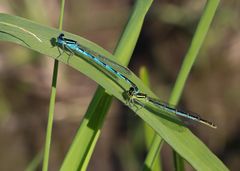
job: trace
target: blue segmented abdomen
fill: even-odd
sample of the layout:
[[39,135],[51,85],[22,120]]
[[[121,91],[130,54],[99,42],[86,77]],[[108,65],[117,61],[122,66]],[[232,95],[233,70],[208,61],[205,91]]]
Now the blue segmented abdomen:
[[195,116],[190,114],[186,112],[181,111],[169,106],[166,104],[160,102],[154,99],[150,98],[149,97],[149,101],[158,106],[162,108],[162,109],[171,113],[175,113],[176,115],[180,116],[193,120],[198,121],[203,120],[197,115]]

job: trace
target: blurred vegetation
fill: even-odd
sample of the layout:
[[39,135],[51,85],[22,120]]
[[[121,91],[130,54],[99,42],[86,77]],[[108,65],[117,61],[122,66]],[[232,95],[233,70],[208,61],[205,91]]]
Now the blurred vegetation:
[[[240,107],[239,103],[240,95],[239,87],[240,83],[240,35],[238,18],[240,17],[240,0],[222,0],[197,62],[193,69],[186,85],[180,107],[200,113],[203,117],[213,121],[218,125],[218,130],[212,130],[200,125],[189,125],[192,129],[227,166],[231,170],[238,170],[240,159],[240,142],[238,126],[240,119]],[[29,51],[22,47],[0,41],[0,163],[0,170],[24,170],[33,158],[41,153],[44,143],[47,118],[53,60],[46,58],[39,58],[40,54]],[[137,73],[141,66],[146,66],[149,71],[152,88],[163,101],[167,99],[174,83],[183,58],[187,50],[204,5],[205,1],[169,1],[161,0],[153,3],[147,17],[130,65],[131,69]],[[140,170],[145,157],[143,126],[140,120],[125,107],[115,102],[109,114],[88,170]],[[126,0],[85,0],[79,1],[73,0],[66,2],[64,25],[64,30],[80,35],[97,43],[109,51],[113,51],[134,1]],[[94,92],[96,84],[84,76],[64,65],[60,65],[56,108],[53,132],[53,142],[50,163],[50,170],[58,170],[66,152],[78,127],[79,123]],[[34,0],[14,0],[10,1],[2,0],[0,4],[0,11],[34,20],[40,23],[57,27],[60,5],[58,1]],[[170,170],[172,166],[171,155],[169,147],[165,145],[160,155],[164,155],[162,163],[164,170]]]

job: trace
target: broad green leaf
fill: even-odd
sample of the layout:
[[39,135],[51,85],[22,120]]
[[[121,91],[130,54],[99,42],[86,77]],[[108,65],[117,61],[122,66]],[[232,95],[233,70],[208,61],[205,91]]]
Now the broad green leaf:
[[[52,45],[59,34],[58,30],[38,24],[22,18],[5,14],[0,14],[0,41],[7,41],[19,44],[30,49],[54,58],[62,62],[79,71],[95,81],[100,85],[107,90],[108,93],[114,96],[122,102],[127,103],[123,96],[125,92],[130,86],[122,80],[116,80],[110,77],[88,62],[81,57],[74,55],[70,57],[65,53],[60,56],[57,48]],[[224,164],[209,150],[205,144],[204,144],[185,127],[174,122],[167,116],[153,110],[147,110],[143,108],[134,112],[152,127],[165,141],[197,170],[228,170]],[[67,37],[75,40],[87,47],[114,60],[113,56],[107,51],[93,43],[79,36],[64,32]],[[129,77],[139,88],[143,92],[147,93],[150,96],[155,97],[153,93],[133,74]],[[135,111],[134,107],[131,108]]]

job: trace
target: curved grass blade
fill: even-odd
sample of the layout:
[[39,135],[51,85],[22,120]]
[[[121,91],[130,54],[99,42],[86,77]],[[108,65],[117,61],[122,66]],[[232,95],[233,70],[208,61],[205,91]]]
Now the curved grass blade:
[[[33,37],[18,29],[4,25],[0,23],[0,40],[12,42],[23,46],[56,59],[83,73],[106,89],[108,93],[114,96],[125,104],[125,100],[123,95],[129,87],[125,82],[112,80],[93,66],[77,56],[73,55],[68,62],[68,55],[64,54],[59,57],[59,53],[56,47],[53,46],[56,41],[56,37],[61,33],[56,29],[50,28],[19,17],[4,14],[0,14],[0,21],[13,24],[28,30],[38,36],[42,41],[41,43]],[[161,115],[144,109],[134,111],[157,132],[164,140],[197,170],[228,170],[224,164],[194,135],[186,128],[164,118]],[[110,53],[93,43],[73,34],[65,32],[65,35],[70,38],[77,41],[87,47],[107,57],[113,57]],[[140,91],[145,93],[152,97],[156,97],[132,72],[128,79],[130,79],[139,87]],[[26,42],[31,46],[28,46],[22,42]]]

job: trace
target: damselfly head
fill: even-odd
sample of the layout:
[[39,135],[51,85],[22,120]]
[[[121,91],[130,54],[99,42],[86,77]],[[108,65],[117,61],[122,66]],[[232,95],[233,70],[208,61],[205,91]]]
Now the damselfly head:
[[135,88],[134,87],[130,87],[128,91],[127,92],[128,96],[133,96],[135,92]]

